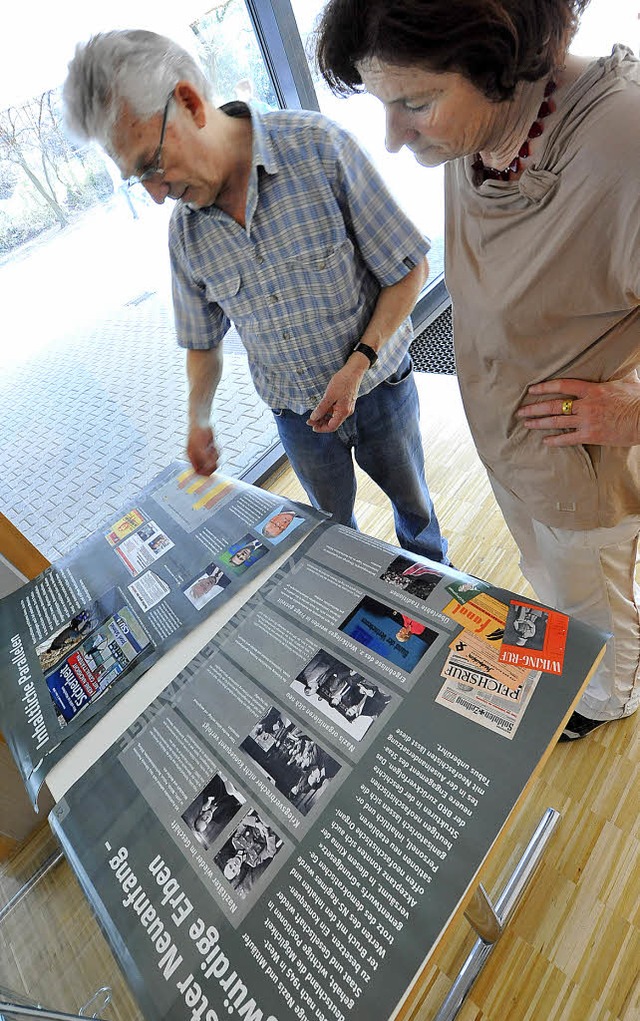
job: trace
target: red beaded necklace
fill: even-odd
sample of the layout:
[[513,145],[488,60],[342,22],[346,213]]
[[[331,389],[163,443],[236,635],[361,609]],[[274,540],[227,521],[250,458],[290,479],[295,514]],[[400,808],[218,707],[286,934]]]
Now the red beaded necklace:
[[537,138],[542,134],[544,129],[541,121],[555,110],[555,105],[551,97],[557,87],[555,80],[550,80],[545,87],[543,101],[540,106],[535,119],[529,130],[528,134],[517,155],[507,168],[501,170],[486,166],[483,161],[480,153],[476,153],[472,167],[477,179],[475,184],[479,184],[488,179],[492,180],[509,181],[511,174],[517,174],[520,170],[520,160],[529,157],[529,139]]

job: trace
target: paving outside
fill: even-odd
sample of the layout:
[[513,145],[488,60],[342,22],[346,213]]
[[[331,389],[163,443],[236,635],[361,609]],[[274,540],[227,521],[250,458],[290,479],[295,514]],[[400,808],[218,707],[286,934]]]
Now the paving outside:
[[[138,220],[134,220],[122,196],[117,196],[104,208],[95,210],[70,227],[34,242],[0,267],[0,300],[3,311],[3,330],[0,345],[0,510],[51,560],[65,553],[120,509],[172,459],[184,456],[187,391],[184,365],[185,353],[176,346],[170,298],[165,212],[137,200]],[[222,453],[221,470],[238,478],[278,442],[271,414],[255,393],[241,344],[232,333],[225,342],[224,374],[213,406],[217,438]]]
[[[170,204],[158,208],[140,191],[134,201],[136,220],[122,192],[61,231],[54,229],[0,261],[0,297],[3,319],[0,354],[0,509],[48,559],[57,559],[119,511],[171,460],[184,457],[187,392],[184,351],[177,347],[172,317],[166,235]],[[214,402],[214,420],[222,471],[239,478],[277,446],[277,431],[271,414],[254,391],[241,341],[232,329],[225,340],[224,374]],[[436,239],[430,257],[433,276],[442,266],[442,238]]]

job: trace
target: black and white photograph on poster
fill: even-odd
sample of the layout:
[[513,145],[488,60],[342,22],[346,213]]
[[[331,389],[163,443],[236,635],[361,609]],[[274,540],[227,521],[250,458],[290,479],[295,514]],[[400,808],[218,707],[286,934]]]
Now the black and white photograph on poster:
[[340,630],[368,649],[408,672],[414,669],[429,648],[438,637],[438,633],[421,622],[366,595],[340,626]]
[[283,505],[260,522],[256,527],[257,531],[275,545],[282,541],[286,536],[291,534],[304,520],[301,516],[296,515],[295,511]]
[[331,780],[339,771],[341,765],[287,717],[282,715],[274,706],[268,712],[253,729],[240,745],[272,783],[293,805],[301,814],[306,815],[326,790]]
[[270,865],[283,844],[282,838],[264,821],[256,811],[252,810],[244,818],[214,858],[214,861],[231,887],[240,898],[244,899]]
[[529,605],[511,603],[507,617],[503,641],[503,645],[522,646],[538,651],[542,650],[544,646],[549,615],[544,609]]
[[195,608],[199,610],[222,592],[229,584],[231,579],[227,577],[219,566],[213,563],[208,565],[205,569],[196,579],[191,581],[182,589],[185,595]]
[[182,818],[199,842],[208,849],[244,804],[246,799],[223,773],[216,773],[183,813]]
[[240,540],[232,544],[223,552],[219,556],[219,560],[225,565],[225,569],[234,575],[241,575],[268,552],[268,548],[249,533]]
[[409,594],[423,600],[427,599],[438,583],[443,578],[443,574],[434,567],[413,561],[406,557],[398,555],[380,576],[380,580],[400,588]]
[[326,717],[340,726],[355,740],[360,741],[391,701],[391,695],[383,692],[379,686],[337,659],[322,648],[291,683],[291,689],[313,706]]

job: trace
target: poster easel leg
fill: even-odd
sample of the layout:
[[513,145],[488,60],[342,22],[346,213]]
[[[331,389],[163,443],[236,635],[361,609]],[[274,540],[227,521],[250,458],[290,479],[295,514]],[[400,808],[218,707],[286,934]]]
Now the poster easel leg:
[[454,1021],[458,1014],[466,997],[501,935],[539,863],[555,828],[561,817],[556,810],[548,808],[543,816],[527,846],[494,906],[481,885],[476,891],[465,915],[479,936],[457,976],[434,1021]]
[[100,1021],[98,1017],[111,1001],[111,987],[103,986],[94,993],[87,1002],[79,1010],[77,1014],[57,1011],[43,1006],[30,1000],[21,994],[13,992],[4,987],[0,987],[0,1021],[11,1021],[16,1018],[27,1018],[50,1021],[88,1021],[92,1019]]
[[0,910],[0,925],[6,917],[42,878],[56,865],[64,859],[64,855],[61,849],[53,852],[37,870],[19,889],[11,898]]

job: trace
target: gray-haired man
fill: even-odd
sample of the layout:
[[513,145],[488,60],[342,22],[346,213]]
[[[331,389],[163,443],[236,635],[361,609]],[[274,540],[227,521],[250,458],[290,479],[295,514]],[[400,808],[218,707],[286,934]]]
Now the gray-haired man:
[[221,342],[232,320],[244,342],[255,387],[274,414],[282,444],[312,503],[353,528],[356,484],[353,457],[391,499],[399,544],[434,560],[447,563],[447,543],[442,537],[425,480],[418,400],[407,349],[412,338],[409,314],[427,275],[427,243],[394,202],[371,164],[351,136],[319,114],[306,111],[276,111],[265,114],[240,102],[214,108],[206,79],[189,54],[170,40],[146,31],[105,33],[77,49],[64,90],[69,127],[79,136],[99,139],[126,177],[138,178],[157,203],[176,198],[169,238],[178,342],[188,349],[189,411],[188,454],[196,471],[209,475],[219,463],[209,414],[222,369]]

